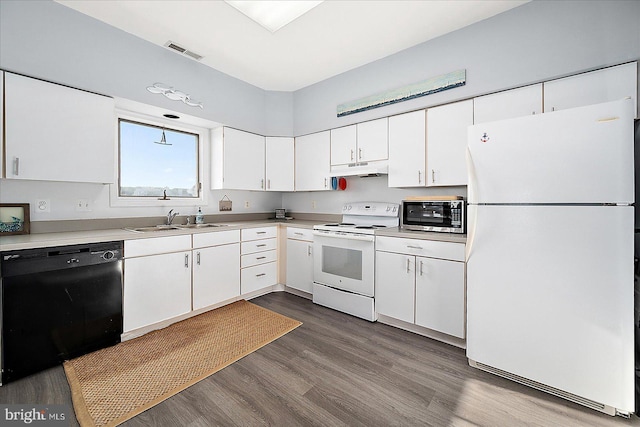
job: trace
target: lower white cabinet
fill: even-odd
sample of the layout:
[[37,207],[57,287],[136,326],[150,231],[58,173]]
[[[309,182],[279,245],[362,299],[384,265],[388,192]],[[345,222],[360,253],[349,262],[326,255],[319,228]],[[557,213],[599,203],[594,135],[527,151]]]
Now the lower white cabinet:
[[278,280],[277,263],[277,227],[268,227],[245,229],[241,230],[241,258],[240,285],[241,294],[247,294],[276,284]]
[[[195,310],[210,306],[230,299],[240,295],[240,230],[227,231],[193,235],[193,281],[192,285],[193,299],[193,309]],[[208,241],[209,236],[213,237],[216,241]],[[200,244],[206,246],[200,248]]]
[[[191,311],[191,259],[190,236],[174,236],[126,241],[124,245],[124,297],[123,305],[124,329],[125,333],[129,331],[166,320],[187,313]],[[168,253],[157,253],[161,251]]]
[[428,241],[387,237],[376,237],[376,277],[375,300],[377,313],[386,316],[460,338],[465,338],[465,285],[464,244],[458,243]]
[[303,291],[308,293],[312,293],[313,287],[313,251],[312,230],[288,227],[287,229],[286,256],[286,286]]

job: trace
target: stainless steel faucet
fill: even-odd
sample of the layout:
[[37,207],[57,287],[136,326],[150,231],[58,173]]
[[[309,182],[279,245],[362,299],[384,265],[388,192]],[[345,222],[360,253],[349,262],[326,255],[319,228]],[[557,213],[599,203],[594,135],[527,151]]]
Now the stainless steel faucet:
[[176,216],[180,213],[179,212],[173,213],[173,209],[172,209],[168,212],[167,216],[167,220],[166,225],[171,225],[175,217]]

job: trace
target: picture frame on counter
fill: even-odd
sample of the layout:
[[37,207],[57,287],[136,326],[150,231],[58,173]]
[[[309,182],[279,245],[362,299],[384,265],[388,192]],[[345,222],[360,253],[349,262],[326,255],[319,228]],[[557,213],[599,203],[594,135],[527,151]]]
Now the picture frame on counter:
[[27,203],[18,203],[14,204],[4,203],[0,203],[0,236],[30,234],[30,205]]

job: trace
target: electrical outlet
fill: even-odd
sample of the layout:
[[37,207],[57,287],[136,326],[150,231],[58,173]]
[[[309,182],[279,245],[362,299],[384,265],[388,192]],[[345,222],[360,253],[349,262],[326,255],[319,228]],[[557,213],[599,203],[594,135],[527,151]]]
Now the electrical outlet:
[[51,204],[49,199],[37,199],[35,203],[35,211],[41,213],[49,213],[50,211],[50,206]]
[[75,205],[75,210],[81,212],[86,212],[91,211],[91,204],[89,200],[87,199],[77,199]]
[[245,201],[244,207],[247,208],[251,207],[250,206],[250,202],[249,201]]
[[311,202],[311,205],[312,209],[316,209],[317,203],[315,200]]

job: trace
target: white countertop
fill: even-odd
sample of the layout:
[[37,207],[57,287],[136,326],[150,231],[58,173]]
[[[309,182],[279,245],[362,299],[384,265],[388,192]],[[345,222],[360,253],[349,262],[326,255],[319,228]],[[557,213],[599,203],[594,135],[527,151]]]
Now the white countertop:
[[[102,230],[78,231],[7,236],[0,237],[0,251],[5,251],[79,244],[124,240],[129,240],[189,234],[215,232],[229,230],[279,225],[311,229],[314,225],[326,223],[322,221],[299,220],[263,220],[220,222],[228,226],[194,229],[186,229],[166,230],[155,232],[136,232],[120,228]],[[399,228],[376,231],[376,236],[382,236],[466,243],[466,235],[457,235],[445,233],[425,232],[404,230]]]

